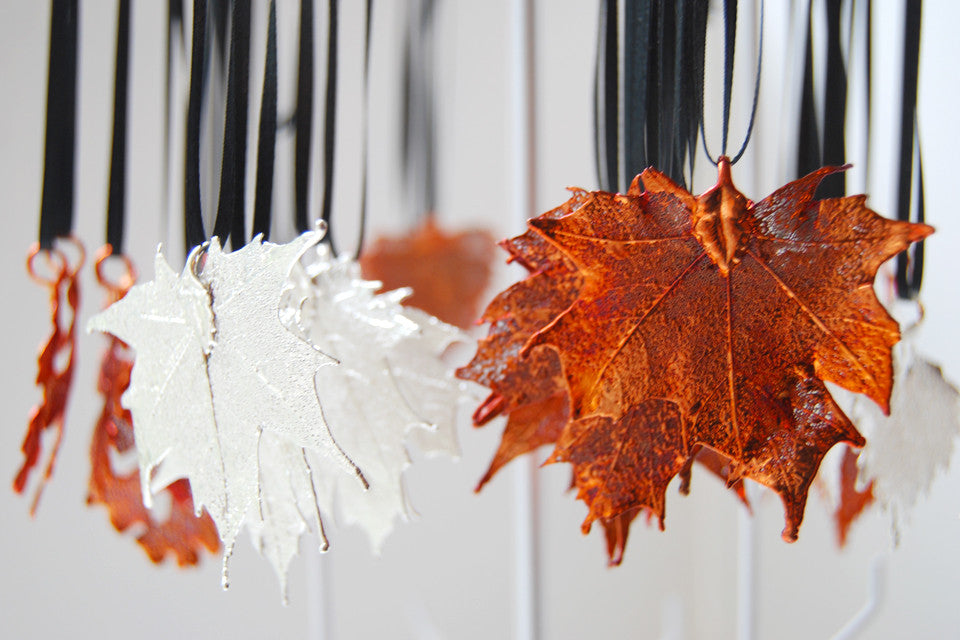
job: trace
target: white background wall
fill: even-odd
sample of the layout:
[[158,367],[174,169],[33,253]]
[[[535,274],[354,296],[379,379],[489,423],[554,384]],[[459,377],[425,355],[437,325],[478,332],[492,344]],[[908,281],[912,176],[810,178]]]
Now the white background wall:
[[[358,530],[333,529],[331,553],[319,559],[308,542],[291,570],[291,606],[282,607],[272,569],[242,540],[232,561],[232,587],[227,593],[219,589],[219,561],[209,557],[197,571],[153,566],[130,538],[116,535],[102,510],[85,507],[89,437],[100,406],[94,383],[104,338],[82,335],[65,439],[56,472],[34,521],[27,517],[28,501],[0,490],[0,637],[304,637],[326,629],[330,637],[509,638],[518,597],[513,587],[515,519],[512,496],[525,465],[514,464],[477,496],[471,490],[495,448],[499,426],[476,430],[461,424],[461,461],[419,460],[406,477],[420,520],[398,528],[377,559]],[[537,472],[541,525],[539,544],[542,636],[548,638],[619,636],[645,638],[734,637],[736,631],[738,550],[743,533],[740,507],[719,483],[698,473],[689,498],[669,491],[667,532],[636,525],[622,568],[606,569],[600,533],[579,535],[584,507],[565,492],[569,472],[558,465]],[[782,510],[777,497],[759,492],[753,529],[757,584],[752,605],[758,638],[829,638],[864,604],[875,558],[884,558],[885,596],[864,638],[956,637],[960,628],[960,469],[956,464],[917,508],[898,548],[891,554],[888,518],[875,508],[856,525],[846,551],[836,550],[830,513],[813,490],[798,543],[781,542]],[[5,418],[0,435],[0,476],[12,477],[20,462],[19,445],[30,408],[40,395],[33,385],[37,345],[47,336],[47,293],[27,280],[22,261],[36,232],[41,180],[48,24],[47,2],[0,1],[0,186],[6,214],[0,265],[4,313],[0,395]],[[484,225],[501,237],[521,230],[520,218],[510,210],[509,2],[446,1],[441,16],[441,217],[452,226]],[[958,4],[944,0],[925,2],[920,98],[929,221],[939,230],[928,244],[923,298],[927,313],[919,344],[953,379],[960,379],[955,253],[960,227],[952,202],[958,133],[956,72]],[[553,0],[538,2],[538,213],[564,200],[566,185],[595,186],[592,144],[592,85],[596,24],[595,2]],[[134,1],[128,251],[146,269],[157,240],[166,239],[179,252],[179,230],[169,230],[161,204],[164,3]],[[82,2],[77,230],[92,251],[102,239],[108,165],[115,3],[107,0]],[[377,2],[371,95],[371,216],[374,229],[400,229],[408,216],[394,202],[400,192],[396,164],[396,76],[400,3]],[[750,196],[761,198],[787,177],[778,147],[792,120],[780,103],[793,90],[785,80],[797,61],[787,54],[790,12],[786,2],[769,2],[761,110],[751,149],[734,171],[738,185]],[[876,4],[877,134],[870,191],[872,208],[892,216],[895,186],[890,181],[898,118],[901,2],[888,0]],[[356,208],[359,126],[357,111],[361,2],[345,2],[342,30],[344,45],[335,208],[346,243]],[[297,13],[293,0],[280,0],[282,112],[291,107]],[[743,131],[752,76],[749,46],[743,43],[732,132]],[[81,323],[99,309],[101,293],[86,270]],[[255,28],[251,86],[259,93],[263,34]],[[716,145],[719,105],[708,101],[707,134]],[[289,167],[283,167],[277,205],[289,208]],[[694,188],[700,192],[713,183],[702,157]],[[325,9],[317,3],[318,50],[322,50]],[[719,75],[709,76],[707,94],[715,97]],[[504,268],[498,287],[518,276]],[[321,104],[322,65],[318,65],[317,104]],[[711,56],[721,50],[712,25]],[[265,3],[257,2],[254,17],[263,18]],[[291,156],[289,139],[277,151]],[[290,230],[279,224],[277,239]]]

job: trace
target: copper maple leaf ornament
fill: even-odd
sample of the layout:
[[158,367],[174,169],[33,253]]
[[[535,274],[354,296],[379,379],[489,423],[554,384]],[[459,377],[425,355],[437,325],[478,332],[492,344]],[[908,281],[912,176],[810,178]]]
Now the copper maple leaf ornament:
[[[570,401],[558,354],[550,345],[539,345],[521,358],[521,351],[532,335],[571,305],[576,299],[583,281],[574,264],[536,232],[530,230],[518,236],[501,242],[500,246],[510,254],[509,261],[518,263],[528,271],[529,276],[496,296],[484,312],[482,320],[491,324],[488,335],[480,340],[474,359],[456,372],[459,377],[481,383],[491,389],[489,396],[474,412],[474,426],[483,426],[498,416],[506,416],[507,420],[499,447],[476,489],[478,491],[505,465],[516,457],[548,444],[555,446],[571,419]],[[600,521],[605,529],[608,557],[611,565],[620,564],[632,522],[641,508]],[[728,460],[708,449],[701,449],[695,460],[722,479],[727,480]],[[558,218],[572,213],[592,196],[589,192],[573,188],[573,196],[564,204],[540,217]],[[679,472],[683,480],[681,491],[687,493],[691,469],[689,465]],[[736,482],[732,488],[743,498],[742,483]]]
[[[499,469],[516,457],[555,442],[570,419],[569,399],[557,352],[551,347],[538,348],[521,358],[519,353],[533,334],[574,302],[582,280],[573,265],[539,235],[529,231],[519,236],[499,243],[510,255],[510,261],[519,262],[531,275],[496,296],[484,312],[482,320],[491,324],[488,336],[479,341],[477,352],[472,361],[457,371],[458,377],[479,383],[492,389],[490,394],[473,415],[474,426],[483,426],[497,416],[507,415],[507,422],[500,446],[477,488],[481,489]],[[562,206],[543,215],[557,217],[571,213],[583,191],[575,191],[573,198]]]
[[728,159],[720,158],[718,185],[696,198],[654,168],[640,175],[646,191],[638,194],[636,183],[629,194],[590,193],[571,215],[531,219],[530,226],[575,265],[584,282],[574,303],[530,339],[524,350],[551,344],[559,355],[570,392],[573,419],[558,442],[551,460],[572,462],[579,495],[591,509],[583,526],[643,506],[663,518],[665,487],[701,447],[709,447],[730,459],[728,483],[749,477],[779,492],[786,509],[785,540],[795,540],[803,515],[807,491],[825,452],[840,441],[862,447],[864,440],[829,395],[824,380],[866,395],[887,411],[892,383],[890,349],[899,338],[898,326],[878,302],[872,286],[877,269],[886,260],[934,231],[926,225],[887,220],[865,207],[865,196],[813,200],[819,181],[844,167],[825,167],[785,186],[755,205],[733,186]]
[[436,224],[432,216],[426,216],[424,222],[407,234],[397,237],[381,237],[359,258],[365,279],[381,281],[384,291],[410,286],[413,292],[403,304],[423,310],[445,322],[466,329],[473,325],[480,299],[491,278],[494,249],[494,240],[488,232],[478,229],[448,233]]

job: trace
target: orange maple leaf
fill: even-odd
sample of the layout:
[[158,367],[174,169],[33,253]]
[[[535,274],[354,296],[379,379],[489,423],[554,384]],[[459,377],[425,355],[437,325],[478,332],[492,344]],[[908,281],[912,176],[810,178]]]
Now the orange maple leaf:
[[[557,352],[551,347],[536,348],[521,359],[520,352],[531,336],[575,301],[582,280],[573,264],[537,234],[529,231],[519,236],[503,241],[499,245],[510,253],[510,261],[521,264],[531,275],[498,295],[487,307],[481,319],[491,324],[488,336],[480,340],[474,359],[455,373],[459,377],[488,387],[493,391],[472,415],[475,426],[481,426],[500,415],[507,415],[507,423],[499,448],[476,490],[480,490],[498,470],[514,458],[548,444],[554,444],[570,418],[570,403]],[[546,213],[545,217],[559,217],[571,213],[587,193],[575,190],[573,197],[561,207]]]
[[447,233],[438,227],[430,215],[422,224],[405,236],[380,238],[359,258],[364,278],[382,282],[384,291],[410,286],[414,292],[403,304],[421,309],[445,322],[464,328],[471,326],[475,320],[479,299],[491,279],[494,239],[486,231],[476,230]]
[[[521,358],[521,351],[532,335],[571,305],[576,299],[583,280],[573,264],[536,232],[530,231],[499,243],[510,255],[509,260],[523,266],[530,275],[497,296],[485,310],[482,320],[491,324],[488,336],[480,340],[476,354],[470,363],[457,371],[458,376],[490,387],[492,392],[473,414],[474,426],[482,426],[499,415],[507,415],[507,423],[498,449],[489,467],[476,488],[478,492],[499,469],[516,457],[548,444],[555,444],[570,421],[570,401],[558,354],[549,346],[537,347]],[[605,530],[610,565],[620,564],[631,524],[639,510],[601,520]],[[729,460],[712,450],[702,449],[695,460],[726,482]],[[587,191],[574,190],[569,201],[541,217],[558,218],[570,214],[591,197]],[[684,480],[680,491],[687,493],[689,486],[690,466],[680,472]],[[732,486],[745,503],[742,482],[736,481]]]
[[[681,479],[679,490],[684,495],[688,495],[690,490],[693,462],[697,463],[725,483],[732,489],[746,508],[752,511],[746,495],[742,480],[730,481],[730,459],[707,447],[701,447],[678,473]],[[645,512],[647,525],[651,524],[656,514],[647,508],[642,507],[631,509],[609,519],[599,519],[604,531],[609,566],[619,566],[622,562],[631,524],[641,512]],[[573,484],[576,485],[576,477],[574,473]]]
[[728,484],[748,476],[780,493],[787,511],[783,539],[796,540],[809,486],[826,451],[840,441],[862,447],[864,440],[829,395],[824,380],[865,394],[887,410],[892,382],[890,348],[899,338],[898,326],[878,302],[872,285],[877,269],[887,259],[934,231],[926,225],[887,220],[865,207],[865,196],[813,200],[820,179],[843,168],[824,168],[787,185],[755,205],[733,187],[728,159],[720,158],[718,185],[696,198],[654,169],[646,169],[627,194],[596,192],[580,196],[575,212],[561,217],[544,216],[531,220],[530,226],[574,264],[583,280],[577,300],[530,339],[524,350],[550,344],[558,351],[571,396],[573,421],[565,429],[550,460],[572,462],[579,495],[590,507],[584,529],[595,519],[608,519],[643,506],[663,520],[666,485],[702,447],[709,447],[730,460]]

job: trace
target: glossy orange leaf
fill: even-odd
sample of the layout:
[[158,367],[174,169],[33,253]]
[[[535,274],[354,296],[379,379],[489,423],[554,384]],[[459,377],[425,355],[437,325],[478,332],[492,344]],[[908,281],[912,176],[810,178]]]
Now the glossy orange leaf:
[[608,566],[619,566],[622,562],[627,540],[632,522],[644,511],[648,525],[654,515],[648,510],[640,508],[630,510],[609,519],[599,519],[603,528],[608,559]]
[[[752,512],[751,507],[746,495],[742,480],[730,481],[730,459],[707,447],[702,447],[687,463],[678,474],[681,480],[679,490],[684,495],[689,494],[693,466],[693,462],[724,482],[738,497],[743,505]],[[645,516],[645,521],[649,525],[658,520],[655,513],[645,508],[631,509],[612,518],[599,520],[604,531],[607,552],[610,566],[617,566],[621,564],[632,523],[642,512]],[[574,486],[577,479],[574,475]]]
[[495,240],[485,231],[475,230],[447,233],[436,225],[431,216],[427,216],[422,224],[405,236],[379,238],[361,257],[360,262],[364,278],[381,281],[386,291],[409,286],[414,292],[403,303],[427,312],[445,322],[464,328],[470,327],[476,318],[480,297],[490,282]]
[[[492,392],[474,413],[473,420],[477,427],[500,415],[508,416],[500,446],[489,468],[477,486],[478,491],[503,466],[516,457],[547,444],[554,444],[570,418],[570,403],[558,356],[551,347],[538,348],[521,358],[520,352],[531,336],[575,300],[581,281],[572,264],[534,232],[529,232],[499,243],[510,255],[510,260],[523,266],[531,275],[497,296],[487,307],[481,320],[491,324],[488,336],[480,340],[476,354],[470,363],[457,371],[457,376],[490,387]],[[568,203],[544,215],[557,217],[570,213],[584,192],[577,191]]]
[[[507,416],[507,421],[498,451],[477,487],[478,492],[497,471],[514,458],[548,444],[555,444],[570,421],[570,400],[558,355],[551,346],[537,347],[521,358],[521,349],[533,334],[570,306],[576,299],[583,280],[572,263],[537,233],[530,231],[499,244],[510,254],[510,261],[518,263],[529,272],[529,276],[498,295],[488,306],[482,319],[490,324],[489,335],[479,341],[477,353],[471,362],[457,371],[458,376],[490,387],[493,391],[474,413],[474,424],[480,427],[499,415]],[[603,520],[610,564],[615,565],[621,562],[631,523],[637,515],[636,511]],[[729,459],[704,447],[695,460],[726,482]],[[573,212],[591,196],[588,192],[573,189],[573,197],[560,207],[547,213],[542,217],[558,218]],[[690,468],[684,468],[681,492],[689,487]],[[744,500],[742,482],[735,481],[732,487]]]
[[644,506],[663,520],[666,484],[705,446],[730,459],[728,484],[749,477],[779,492],[786,509],[785,540],[796,540],[809,486],[826,451],[839,441],[861,446],[865,442],[828,393],[824,380],[864,394],[887,409],[892,381],[889,349],[899,338],[898,326],[877,301],[872,285],[877,269],[887,259],[933,231],[929,226],[886,220],[865,207],[865,196],[813,200],[820,179],[842,168],[824,168],[789,184],[755,205],[733,187],[728,160],[720,159],[718,185],[696,198],[654,169],[647,169],[628,194],[596,192],[580,196],[575,212],[561,217],[540,216],[530,226],[574,264],[583,281],[576,301],[531,338],[524,351],[548,344],[557,350],[570,392],[573,420],[559,439],[552,460],[572,462],[578,493],[590,509],[583,527]]

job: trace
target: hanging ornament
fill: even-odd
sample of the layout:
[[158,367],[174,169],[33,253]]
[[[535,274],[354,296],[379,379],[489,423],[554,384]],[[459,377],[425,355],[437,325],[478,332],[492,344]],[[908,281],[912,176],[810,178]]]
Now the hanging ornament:
[[[122,396],[129,386],[133,359],[129,349],[123,341],[111,336],[102,360],[97,388],[103,399],[103,407],[95,427],[90,450],[91,466],[87,504],[101,504],[106,508],[113,526],[122,533],[134,525],[138,525],[137,541],[154,563],[162,562],[168,553],[172,553],[180,566],[197,564],[204,548],[212,552],[219,551],[219,540],[214,523],[207,512],[196,518],[189,482],[185,478],[175,481],[163,490],[170,501],[169,514],[161,522],[144,504],[140,476],[136,471],[125,473],[115,469],[114,456],[131,454],[135,446],[131,412],[121,405]],[[98,251],[95,267],[97,281],[106,291],[106,307],[123,298],[136,279],[136,272],[131,259],[123,253],[126,183],[126,131],[130,6],[129,0],[121,0],[118,6],[118,24],[112,147],[106,227],[106,244]],[[113,281],[104,274],[109,262],[120,264],[121,274]]]
[[[309,247],[320,241],[322,232],[310,232],[283,246],[261,242],[259,237],[232,253],[224,253],[217,237],[193,249],[181,274],[176,275],[158,250],[154,281],[131,288],[127,295],[90,321],[89,328],[108,332],[130,345],[137,354],[129,389],[122,400],[132,413],[144,502],[150,507],[153,493],[183,478],[190,481],[197,516],[206,507],[224,545],[224,585],[227,581],[226,564],[243,521],[249,517],[259,529],[286,525],[282,521],[275,524],[261,506],[261,497],[275,495],[277,490],[262,487],[263,480],[290,472],[309,479],[308,453],[362,481],[360,473],[329,436],[316,395],[314,376],[317,368],[332,361],[287,329],[280,321],[280,302],[292,267]],[[245,236],[235,213],[243,210],[244,161],[226,161],[244,144],[246,130],[236,122],[247,101],[237,86],[246,82],[246,76],[230,75],[220,198],[215,228],[239,241]],[[201,1],[195,14],[188,138],[199,141],[199,104],[205,43],[205,8]],[[199,207],[199,156],[195,147],[188,158],[185,218],[187,235],[204,232]],[[266,460],[260,459],[260,444],[265,433],[300,452],[299,465],[263,473]],[[249,3],[238,3],[232,25],[231,70],[249,55]],[[319,509],[314,499],[311,512],[319,521]]]
[[[410,294],[409,288],[376,294],[382,283],[360,279],[360,267],[355,259],[335,252],[332,232],[328,231],[325,241],[303,268],[296,268],[287,317],[298,318],[290,321],[312,345],[336,360],[336,366],[323,368],[317,374],[318,393],[326,420],[337,442],[360,467],[368,484],[364,492],[355,484],[326,473],[319,480],[321,504],[330,509],[336,499],[343,524],[358,524],[367,534],[375,551],[379,550],[398,518],[406,520],[413,514],[402,483],[402,473],[410,464],[408,445],[416,445],[424,454],[458,455],[454,424],[457,404],[467,390],[441,358],[449,344],[463,339],[461,332],[426,313],[401,305]],[[321,219],[331,226],[336,92],[336,3],[331,3],[324,137],[324,184]],[[359,235],[357,253],[362,249],[366,218],[366,138],[364,134]],[[297,155],[296,175],[306,176],[309,154]],[[368,10],[364,70],[369,64],[370,14]],[[300,77],[300,94],[308,94],[311,73]],[[303,44],[311,39],[301,36],[301,59],[310,57]],[[297,225],[301,226],[303,216],[298,208]],[[366,113],[366,80],[363,99]],[[295,539],[284,544],[295,548]]]
[[[32,248],[27,261],[28,273],[35,282],[49,289],[52,332],[41,349],[38,361],[36,384],[43,388],[43,400],[32,410],[21,450],[25,458],[12,484],[17,494],[25,491],[31,471],[39,462],[44,431],[54,430],[55,438],[29,508],[31,515],[35,515],[44,486],[52,474],[63,435],[65,412],[74,372],[76,343],[75,338],[76,317],[79,301],[78,271],[82,266],[85,254],[78,240],[70,239],[77,257],[71,258],[59,248],[41,249],[39,244]],[[36,258],[42,255],[52,275],[44,275],[36,265]]]
[[[39,355],[36,382],[43,390],[43,399],[32,411],[21,448],[24,458],[12,485],[17,493],[25,492],[31,471],[39,463],[43,435],[51,430],[56,434],[42,474],[36,486],[30,509],[31,516],[35,514],[42,492],[52,473],[63,435],[65,412],[74,371],[76,314],[79,303],[78,273],[85,259],[84,246],[71,234],[73,219],[75,131],[76,116],[78,0],[53,0],[51,15],[43,189],[40,218],[39,241],[29,250],[27,269],[31,279],[49,290],[52,330]],[[58,239],[64,239],[71,249],[65,250],[54,245]],[[36,261],[41,255],[45,264],[41,268]]]
[[404,235],[378,238],[361,257],[360,262],[365,277],[381,281],[385,290],[408,286],[414,291],[403,304],[415,307],[461,328],[469,328],[474,322],[479,301],[491,278],[494,247],[493,237],[485,231],[475,230],[448,232],[438,226],[432,215],[427,215],[415,229]]
[[[290,472],[310,478],[309,454],[362,482],[362,475],[330,437],[316,393],[314,373],[331,360],[282,325],[279,314],[283,288],[293,265],[322,234],[308,233],[283,246],[256,240],[231,253],[224,253],[215,237],[204,251],[194,248],[182,273],[178,277],[158,250],[154,281],[131,288],[125,297],[90,320],[89,329],[108,332],[132,346],[137,356],[124,403],[132,412],[145,504],[152,505],[152,492],[182,478],[189,479],[197,511],[207,508],[224,545],[224,585],[226,581],[226,563],[245,518],[252,517],[257,527],[270,528],[269,513],[260,506],[262,476],[262,467],[269,462],[258,455],[264,432],[299,450],[304,460]],[[319,519],[319,509],[315,502],[307,512]]]
[[[124,473],[114,469],[114,454],[126,454],[133,451],[135,443],[132,413],[122,405],[122,397],[130,384],[133,361],[128,347],[122,340],[111,336],[102,360],[97,388],[105,400],[95,428],[90,449],[91,467],[87,503],[105,505],[114,528],[122,532],[134,525],[143,527],[136,539],[153,562],[159,563],[171,552],[181,566],[197,564],[203,548],[213,552],[219,551],[219,541],[214,523],[205,511],[198,518],[189,483],[186,479],[177,480],[162,489],[170,501],[169,514],[161,521],[145,506],[141,475],[136,471]],[[130,259],[118,253],[126,270],[117,283],[105,279],[101,266],[111,254],[104,252],[97,258],[97,280],[107,291],[111,304],[123,298],[136,278]]]
[[[287,244],[264,242],[260,234],[241,247],[244,162],[225,160],[245,145],[245,129],[234,120],[246,101],[235,87],[246,79],[231,73],[228,88],[220,198],[214,228],[230,238],[236,248],[226,253],[217,234],[195,247],[178,275],[158,249],[153,281],[132,287],[127,294],[90,321],[89,329],[105,331],[128,344],[137,355],[123,403],[132,417],[144,501],[149,507],[156,492],[189,481],[197,516],[206,508],[224,545],[224,585],[228,558],[245,523],[258,549],[274,566],[286,596],[286,573],[303,534],[313,531],[327,550],[323,519],[338,505],[345,523],[360,523],[378,549],[396,519],[412,514],[400,475],[410,462],[406,447],[415,444],[426,453],[457,454],[454,424],[457,401],[466,390],[440,358],[447,346],[462,334],[427,314],[399,305],[410,290],[376,294],[379,283],[361,280],[356,260],[334,256],[325,220]],[[271,218],[272,162],[273,136],[260,136],[254,216],[254,229],[269,231]],[[276,81],[275,7],[271,6],[260,129],[275,127]],[[198,155],[196,147],[188,156],[185,227],[190,243],[204,237],[199,205]],[[202,87],[204,24],[202,11],[195,13],[191,87]],[[231,18],[230,69],[248,53],[234,45],[247,41],[248,6],[241,12]],[[335,68],[336,3],[331,3],[329,67]],[[199,136],[199,118],[189,117],[189,140]],[[194,117],[200,108],[198,93],[191,91],[189,110]],[[328,113],[327,155],[332,159],[333,137]],[[305,267],[300,260],[323,240],[312,258]],[[332,185],[328,180],[324,190],[327,206]],[[336,88],[328,82],[328,99]],[[324,173],[332,181],[332,165]]]
[[336,359],[338,366],[321,368],[317,377],[318,394],[332,435],[361,469],[370,486],[365,492],[356,484],[334,476],[323,477],[324,498],[331,505],[336,491],[344,524],[360,524],[378,551],[397,518],[408,520],[412,514],[400,475],[411,463],[406,449],[412,444],[428,455],[458,456],[455,423],[457,405],[466,392],[465,384],[458,382],[440,357],[451,343],[464,339],[459,331],[429,315],[401,304],[409,292],[408,288],[375,295],[381,283],[361,280],[357,262],[344,256],[333,258],[328,248],[322,245],[301,275],[293,293],[303,316],[298,324],[315,347]]
[[436,74],[434,62],[436,0],[414,0],[407,3],[403,72],[403,111],[400,125],[403,173],[407,192],[409,217],[418,220],[412,229],[399,235],[379,237],[360,257],[364,277],[382,282],[385,290],[409,286],[414,292],[403,302],[464,329],[472,327],[479,309],[480,298],[491,280],[495,238],[480,228],[447,232],[437,220],[437,169]]
[[862,445],[862,438],[835,404],[821,381],[827,380],[866,395],[887,411],[892,381],[889,350],[898,338],[896,324],[878,304],[871,285],[879,264],[933,231],[928,226],[884,220],[865,207],[864,196],[813,202],[813,192],[821,178],[837,171],[828,167],[787,185],[754,206],[732,184],[728,160],[720,158],[718,185],[696,199],[653,169],[641,174],[647,191],[620,196],[598,193],[571,215],[558,220],[536,219],[530,225],[573,260],[586,281],[577,302],[533,336],[526,348],[545,343],[557,347],[569,385],[576,421],[564,432],[551,460],[573,462],[581,495],[591,508],[585,527],[597,516],[607,517],[636,506],[647,506],[663,517],[663,489],[698,444],[715,449],[732,460],[731,479],[749,477],[780,492],[786,506],[785,540],[796,540],[808,487],[824,452],[839,441]]
[[[609,191],[618,188],[622,175],[631,175],[652,163],[666,168],[673,180],[683,183],[685,168],[692,174],[697,137],[702,121],[702,78],[707,11],[706,3],[677,3],[675,22],[657,14],[655,4],[642,11],[643,3],[626,3],[625,21],[632,27],[623,31],[623,51],[619,50],[618,12],[614,1],[601,3],[596,96],[596,146],[599,182]],[[535,333],[567,309],[578,297],[584,279],[574,262],[546,238],[532,230],[500,244],[532,275],[495,298],[482,318],[492,324],[488,337],[480,342],[476,357],[457,374],[490,387],[493,392],[474,414],[474,424],[480,426],[499,415],[509,416],[501,445],[478,489],[503,465],[516,456],[557,441],[566,431],[571,419],[569,395],[558,354],[546,345],[525,351],[524,347]],[[731,460],[717,451],[698,447],[679,470],[681,493],[688,493],[694,460],[729,485],[748,507],[741,479],[731,478]],[[604,528],[610,565],[620,564],[632,520],[644,510],[649,523],[653,513],[642,506],[599,519]],[[576,188],[570,201],[540,218],[557,221],[577,210],[594,196]],[[618,83],[621,58],[626,76],[622,89]],[[622,120],[628,126],[621,140]]]
[[[885,220],[866,208],[864,196],[815,202],[812,195],[822,178],[838,170],[828,167],[787,185],[755,205],[733,187],[729,159],[720,157],[718,185],[696,198],[654,169],[646,169],[626,194],[576,192],[566,206],[530,221],[531,230],[567,259],[583,282],[573,303],[538,328],[520,350],[520,358],[533,358],[538,346],[555,348],[570,392],[572,421],[563,429],[548,462],[571,462],[579,496],[590,507],[584,530],[596,519],[607,520],[639,508],[650,509],[663,523],[666,485],[705,446],[730,459],[727,483],[749,477],[778,491],[786,508],[785,540],[796,540],[809,486],[824,453],[839,441],[862,446],[864,440],[836,405],[823,383],[825,379],[867,396],[887,411],[891,386],[890,348],[898,338],[897,326],[878,303],[871,287],[878,266],[911,243],[933,232],[928,226]],[[489,375],[502,379],[495,367]]]

